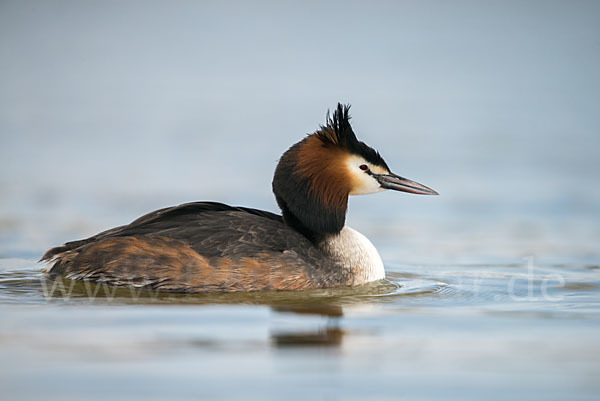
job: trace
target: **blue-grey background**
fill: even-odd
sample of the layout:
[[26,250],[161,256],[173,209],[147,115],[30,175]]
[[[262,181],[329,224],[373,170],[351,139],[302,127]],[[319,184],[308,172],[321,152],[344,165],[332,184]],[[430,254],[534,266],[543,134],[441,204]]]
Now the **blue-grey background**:
[[[326,110],[339,102],[351,103],[355,129],[361,138],[378,149],[396,172],[436,188],[442,195],[434,200],[389,193],[351,201],[351,216],[384,215],[399,224],[410,218],[476,219],[543,223],[560,218],[562,223],[600,220],[600,4],[594,1],[410,2],[256,2],[4,1],[0,6],[0,139],[0,218],[16,230],[43,237],[48,230],[76,231],[79,224],[88,224],[85,233],[131,218],[152,208],[193,200],[210,199],[276,210],[270,191],[271,173],[281,152],[323,122]],[[584,239],[593,233],[572,227]],[[66,240],[71,231],[58,236]]]
[[[9,246],[2,242],[2,254],[34,253],[56,242],[128,221],[153,208],[193,200],[209,199],[276,210],[270,191],[271,174],[282,151],[324,122],[325,112],[339,101],[351,104],[355,128],[359,137],[380,151],[394,171],[437,189],[442,195],[435,199],[388,193],[351,200],[350,223],[358,227],[358,218],[395,223],[396,229],[417,219],[427,231],[411,235],[435,236],[441,228],[424,224],[434,218],[479,227],[477,237],[518,221],[504,236],[574,231],[560,257],[579,257],[592,251],[579,242],[599,235],[596,228],[581,226],[600,218],[600,4],[594,1],[320,2],[295,2],[3,1],[0,6],[0,164],[0,218],[11,242],[17,232],[28,239]],[[546,251],[534,246],[512,256]]]
[[[57,386],[56,376],[74,375],[83,385],[69,389],[74,400],[101,378],[110,371],[126,379],[134,371],[122,365],[92,365],[90,372],[68,358],[97,359],[86,350],[141,350],[136,326],[122,323],[143,320],[144,335],[153,335],[161,323],[212,333],[222,354],[211,349],[199,359],[217,364],[212,377],[248,379],[247,387],[258,386],[257,398],[288,396],[287,385],[271,388],[269,380],[284,365],[283,377],[305,389],[319,379],[331,398],[363,397],[373,382],[380,399],[396,399],[399,393],[418,399],[446,397],[464,399],[460,392],[440,390],[474,388],[473,397],[561,399],[592,398],[597,394],[598,352],[597,327],[600,245],[600,1],[251,1],[229,2],[179,1],[0,1],[0,258],[4,266],[39,269],[35,262],[46,248],[127,222],[152,209],[195,200],[213,200],[277,211],[270,187],[273,170],[282,151],[324,122],[326,112],[340,102],[352,104],[353,125],[360,139],[379,150],[395,172],[436,189],[440,197],[422,197],[390,192],[351,199],[348,223],[372,239],[390,272],[406,272],[450,284],[444,291],[389,302],[395,310],[344,321],[350,333],[366,329],[368,338],[346,333],[343,354],[274,354],[254,349],[259,362],[239,358],[240,334],[246,330],[259,342],[269,326],[266,309],[251,308],[152,310],[133,308],[114,324],[115,310],[72,309],[74,320],[63,321],[62,310],[37,309],[33,315],[6,308],[3,320],[27,333],[46,333],[26,343],[25,350],[82,342],[83,351],[25,359],[6,339],[0,354],[21,360],[20,370],[3,370],[12,390],[28,388],[31,400],[40,396],[26,384],[31,380]],[[193,352],[182,369],[153,355],[133,387],[116,383],[113,396],[133,397],[143,388],[151,395],[179,398],[200,394],[191,385],[198,360]],[[566,278],[572,295],[561,303],[505,303],[506,281],[526,275],[527,259],[550,272]],[[240,388],[209,379],[196,383],[211,395],[249,396]],[[491,299],[482,315],[519,310],[524,313],[508,320],[493,317],[483,322],[478,302],[461,291]],[[50,375],[43,368],[29,376],[31,366],[58,356],[68,359]],[[433,312],[405,311],[405,302],[440,307]],[[310,373],[306,383],[292,375],[300,363]],[[480,280],[476,287],[454,281],[462,275]],[[58,320],[73,337],[51,331]],[[86,329],[95,322],[107,322],[90,337]],[[395,387],[398,370],[409,374],[402,386]],[[21,331],[5,329],[22,343]],[[326,364],[313,371],[315,360]],[[232,358],[225,366],[221,355]]]

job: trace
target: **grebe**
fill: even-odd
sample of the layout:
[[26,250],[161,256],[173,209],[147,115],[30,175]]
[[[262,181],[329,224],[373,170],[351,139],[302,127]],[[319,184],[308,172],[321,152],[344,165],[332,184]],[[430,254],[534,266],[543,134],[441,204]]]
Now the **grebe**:
[[373,193],[388,189],[418,194],[437,195],[435,191],[425,186],[392,173],[378,152],[357,139],[350,124],[349,106],[338,105],[331,118],[328,113],[325,125],[292,146],[281,156],[275,171],[272,188],[281,211],[281,216],[265,211],[210,202],[194,202],[158,210],[145,215],[129,224],[105,231],[86,239],[70,242],[46,251],[41,260],[49,263],[45,270],[51,277],[62,275],[68,279],[146,288],[152,290],[189,293],[215,291],[301,290],[358,285],[384,278],[384,266],[376,249],[366,237],[345,225],[348,196]]

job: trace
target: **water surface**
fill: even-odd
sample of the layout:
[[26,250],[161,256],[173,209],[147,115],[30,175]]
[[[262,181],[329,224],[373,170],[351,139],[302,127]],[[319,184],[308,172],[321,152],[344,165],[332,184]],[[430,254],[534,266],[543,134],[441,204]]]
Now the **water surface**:
[[527,262],[508,265],[417,265],[388,266],[388,279],[359,288],[287,293],[183,295],[139,292],[66,280],[48,281],[30,260],[3,260],[0,281],[1,324],[0,331],[0,354],[4,360],[3,391],[27,399],[113,398],[126,399],[235,399],[304,399],[318,394],[324,398],[357,399],[406,399],[466,398],[505,399],[524,397],[530,399],[594,399],[599,389],[596,378],[600,369],[600,265],[534,265]]

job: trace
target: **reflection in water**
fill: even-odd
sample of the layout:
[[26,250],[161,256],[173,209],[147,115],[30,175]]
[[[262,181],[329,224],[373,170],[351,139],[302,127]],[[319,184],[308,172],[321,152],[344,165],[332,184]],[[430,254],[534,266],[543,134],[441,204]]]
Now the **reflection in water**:
[[281,329],[271,329],[271,344],[276,348],[311,347],[311,346],[326,347],[337,347],[341,346],[343,337],[345,333],[340,327],[340,319],[343,315],[343,308],[339,303],[322,301],[318,302],[292,303],[285,305],[271,305],[271,309],[276,312],[283,313],[289,313],[303,315],[316,315],[327,318],[325,323],[321,323],[318,327],[309,330],[305,328]]
[[302,332],[280,333],[273,333],[271,336],[273,345],[278,348],[305,347],[315,346],[324,347],[337,347],[341,346],[344,332],[340,327],[326,327],[325,328],[314,332]]
[[290,312],[298,314],[308,314],[319,315],[329,317],[340,317],[344,314],[341,306],[337,304],[322,302],[312,302],[310,303],[297,304],[281,305],[273,305],[272,308],[274,311],[281,312]]

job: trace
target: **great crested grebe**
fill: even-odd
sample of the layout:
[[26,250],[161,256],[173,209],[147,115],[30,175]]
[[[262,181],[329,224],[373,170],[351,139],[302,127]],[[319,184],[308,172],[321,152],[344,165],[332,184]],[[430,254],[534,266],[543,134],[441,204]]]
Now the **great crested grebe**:
[[432,189],[392,173],[378,152],[357,139],[350,124],[349,107],[338,104],[337,109],[321,128],[289,148],[282,156],[275,171],[272,187],[283,216],[265,211],[210,202],[194,202],[158,210],[145,215],[129,224],[105,231],[86,239],[70,242],[47,251],[41,260],[50,263],[45,270],[51,276],[62,275],[69,279],[106,283],[111,285],[141,287],[153,290],[176,292],[299,290],[358,285],[385,278],[384,266],[376,249],[366,237],[345,225],[348,196],[373,193],[388,189],[418,194],[437,195]]

